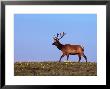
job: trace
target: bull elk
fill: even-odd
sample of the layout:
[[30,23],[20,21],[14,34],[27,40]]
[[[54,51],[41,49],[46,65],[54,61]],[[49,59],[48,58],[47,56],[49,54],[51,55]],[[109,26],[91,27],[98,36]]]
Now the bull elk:
[[[78,55],[79,59],[78,63],[79,61],[80,63],[81,57],[82,55],[85,59],[87,63],[87,58],[84,53],[84,47],[80,46],[82,45],[78,45],[64,44],[66,45],[61,44],[59,40],[62,38],[64,38],[62,37],[66,34],[63,32],[59,34],[57,32],[57,36],[54,35],[53,40],[55,41],[51,44],[54,45],[60,50],[61,50],[62,54],[59,61],[60,62],[63,57],[66,56],[67,56],[67,61],[69,59],[69,55]],[[60,37],[59,38],[59,36],[60,36]]]

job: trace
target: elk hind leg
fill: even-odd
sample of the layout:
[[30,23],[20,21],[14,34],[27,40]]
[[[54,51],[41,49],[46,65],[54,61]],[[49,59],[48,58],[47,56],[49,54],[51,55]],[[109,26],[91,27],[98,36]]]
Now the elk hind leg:
[[69,58],[69,55],[67,55],[67,62]]
[[81,56],[82,55],[78,54],[79,59],[78,62],[80,62],[81,58]]
[[83,56],[85,59],[87,63],[87,58],[83,52]]

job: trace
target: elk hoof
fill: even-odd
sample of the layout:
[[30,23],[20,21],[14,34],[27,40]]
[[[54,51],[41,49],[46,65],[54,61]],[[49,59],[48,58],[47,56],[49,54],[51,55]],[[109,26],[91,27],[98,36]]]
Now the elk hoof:
[[59,62],[61,62],[60,59]]

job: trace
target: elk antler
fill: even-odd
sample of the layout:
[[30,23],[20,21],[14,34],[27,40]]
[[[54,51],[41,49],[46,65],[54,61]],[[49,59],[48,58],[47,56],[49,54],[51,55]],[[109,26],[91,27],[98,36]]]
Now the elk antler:
[[54,34],[53,39],[57,39],[58,41],[58,36],[59,34],[57,32],[57,38]]
[[[58,32],[56,38],[54,34],[53,40],[54,39],[60,40],[66,33],[62,32],[61,32],[59,35]],[[60,38],[58,38],[59,36],[60,34]]]
[[62,32],[61,34],[60,32],[60,36],[59,40],[67,33]]
[[57,34],[57,38],[59,36],[58,32]]

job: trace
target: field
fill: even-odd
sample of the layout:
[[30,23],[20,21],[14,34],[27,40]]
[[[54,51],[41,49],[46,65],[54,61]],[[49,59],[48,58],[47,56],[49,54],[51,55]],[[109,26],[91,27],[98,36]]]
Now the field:
[[86,63],[84,62],[79,63],[77,62],[16,62],[14,65],[14,75],[17,76],[96,76],[97,74],[97,63],[91,62]]

